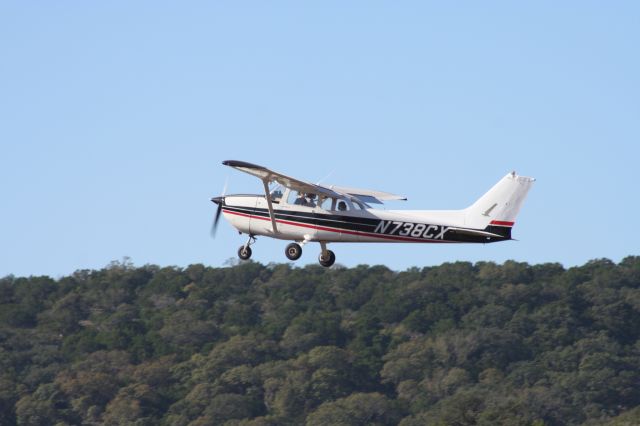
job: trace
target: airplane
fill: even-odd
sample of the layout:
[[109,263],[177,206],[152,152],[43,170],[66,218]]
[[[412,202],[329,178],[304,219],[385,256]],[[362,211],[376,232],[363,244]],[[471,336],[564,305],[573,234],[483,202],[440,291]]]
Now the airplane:
[[[448,243],[489,243],[511,240],[511,231],[524,200],[535,179],[518,175],[515,171],[507,174],[473,204],[462,210],[388,210],[372,208],[370,204],[382,204],[387,201],[408,199],[402,196],[380,191],[308,183],[258,165],[242,161],[226,160],[222,164],[257,177],[263,182],[264,194],[257,195],[239,194],[217,196],[210,200],[218,205],[212,228],[213,236],[221,214],[241,234],[246,234],[249,238],[238,250],[239,259],[246,260],[252,256],[251,245],[255,243],[257,235],[292,241],[286,246],[285,254],[288,259],[294,261],[300,258],[304,244],[315,242],[320,244],[319,263],[326,268],[332,266],[336,259],[335,253],[327,248],[327,244],[343,242]],[[270,184],[276,184],[275,189],[270,189]]]

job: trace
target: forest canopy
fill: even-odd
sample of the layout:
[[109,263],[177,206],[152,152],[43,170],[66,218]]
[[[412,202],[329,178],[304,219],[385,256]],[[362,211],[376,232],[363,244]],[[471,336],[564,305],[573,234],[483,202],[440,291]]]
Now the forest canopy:
[[554,263],[532,265],[508,261],[503,264],[459,262],[395,272],[383,266],[333,267],[246,263],[220,269],[195,264],[184,268],[114,262],[101,270],[81,270],[58,279],[42,276],[0,278],[0,425],[96,424],[177,425],[488,425],[627,425],[640,424],[640,257],[627,257],[617,264],[605,258],[570,268]]

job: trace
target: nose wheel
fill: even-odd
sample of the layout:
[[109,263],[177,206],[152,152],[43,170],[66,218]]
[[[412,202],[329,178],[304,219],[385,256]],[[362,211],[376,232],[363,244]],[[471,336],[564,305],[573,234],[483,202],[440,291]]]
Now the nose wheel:
[[238,257],[243,260],[247,260],[251,257],[252,253],[252,251],[250,247],[246,246],[245,248],[244,244],[242,247],[241,245],[238,251]]
[[250,235],[246,243],[239,248],[238,251],[238,257],[242,260],[248,260],[251,256],[252,255],[252,251],[250,247],[251,244],[255,243],[256,239],[253,235]]

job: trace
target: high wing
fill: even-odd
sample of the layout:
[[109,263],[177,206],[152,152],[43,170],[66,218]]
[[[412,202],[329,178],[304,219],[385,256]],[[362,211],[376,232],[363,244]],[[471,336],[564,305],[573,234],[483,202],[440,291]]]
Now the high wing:
[[276,182],[284,186],[300,192],[321,194],[330,197],[335,197],[341,195],[338,193],[328,188],[299,180],[271,170],[265,167],[242,161],[228,160],[221,163],[257,177],[267,183],[272,182]]
[[380,191],[346,187],[342,187],[331,185],[327,188],[338,192],[354,196],[367,203],[383,204],[383,201],[401,200],[406,201],[407,197]]
[[262,180],[266,199],[272,225],[272,229],[274,234],[278,233],[272,202],[269,192],[269,183],[274,181],[284,186],[300,192],[309,192],[324,195],[330,197],[335,197],[340,195],[329,189],[299,180],[271,170],[265,167],[246,162],[233,160],[227,160],[221,163],[257,177]]
[[305,182],[271,170],[265,167],[242,161],[232,160],[225,160],[222,164],[257,177],[262,180],[266,199],[272,225],[272,229],[274,234],[278,233],[272,202],[269,191],[269,182],[276,182],[284,186],[299,192],[308,193],[313,193],[330,197],[338,197],[342,195],[347,195],[356,197],[365,202],[382,204],[382,200],[406,200],[406,197],[384,192],[352,188],[331,186],[327,187]]
[[330,197],[335,197],[341,195],[347,195],[354,196],[365,202],[370,203],[382,204],[383,201],[400,200],[406,200],[406,197],[390,193],[379,191],[364,189],[337,186],[333,185],[327,186],[318,185],[302,181],[269,169],[265,167],[242,161],[230,160],[226,160],[223,164],[257,177],[264,182],[276,182],[284,186],[300,192],[321,194]]

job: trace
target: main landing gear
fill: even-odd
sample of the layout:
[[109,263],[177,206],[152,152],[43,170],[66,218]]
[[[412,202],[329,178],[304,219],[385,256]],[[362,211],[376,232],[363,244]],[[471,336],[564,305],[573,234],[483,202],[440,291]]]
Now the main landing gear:
[[295,243],[290,243],[292,244],[287,245],[285,252],[286,257],[290,260],[294,261],[300,258],[302,254],[302,248],[299,244]]
[[335,262],[336,258],[334,253],[330,250],[326,250],[326,254],[325,255],[322,251],[320,254],[318,258],[321,265],[325,267],[329,267],[333,265]]
[[[325,267],[331,267],[335,262],[336,258],[334,253],[326,248],[326,243],[320,242],[322,250],[318,258],[320,264]],[[302,254],[302,246],[299,244],[294,242],[287,245],[285,252],[286,257],[290,260],[294,261],[300,258]]]
[[321,252],[318,258],[320,264],[324,267],[328,267],[332,266],[335,262],[336,258],[335,254],[330,250],[327,249],[326,244],[325,242],[320,242],[321,248]]
[[[335,263],[336,257],[334,253],[326,248],[326,243],[320,241],[321,248],[321,252],[318,258],[320,264],[325,267],[330,267]],[[247,260],[251,257],[252,253],[250,246],[255,243],[256,239],[253,235],[250,235],[246,243],[238,248],[238,255],[240,259]],[[287,245],[285,252],[287,258],[292,261],[298,260],[302,254],[302,246],[299,244],[294,242]]]

